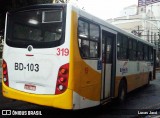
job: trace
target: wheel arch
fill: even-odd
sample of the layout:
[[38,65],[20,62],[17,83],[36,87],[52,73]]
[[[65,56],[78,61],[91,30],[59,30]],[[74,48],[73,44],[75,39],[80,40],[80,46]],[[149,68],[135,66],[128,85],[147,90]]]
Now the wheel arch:
[[118,89],[119,88],[122,81],[124,81],[126,86],[126,92],[128,88],[127,79],[125,76],[123,76],[120,81],[119,85]]
[[150,82],[153,78],[152,77],[152,72],[150,70],[149,75],[148,77],[150,78],[148,78]]
[[126,77],[122,77],[120,80],[119,86],[118,89],[118,97],[117,98],[119,103],[123,102],[125,100],[127,93],[127,81]]

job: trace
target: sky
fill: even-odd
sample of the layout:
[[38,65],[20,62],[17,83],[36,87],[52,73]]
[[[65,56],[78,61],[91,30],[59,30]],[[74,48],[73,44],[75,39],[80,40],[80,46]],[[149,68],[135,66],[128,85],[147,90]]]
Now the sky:
[[131,5],[136,5],[138,4],[138,0],[78,0],[78,6],[82,8],[83,6],[85,10],[85,11],[90,12],[88,13],[94,14],[94,15],[103,19],[108,19],[117,17],[121,14],[120,13],[123,9],[124,8]]

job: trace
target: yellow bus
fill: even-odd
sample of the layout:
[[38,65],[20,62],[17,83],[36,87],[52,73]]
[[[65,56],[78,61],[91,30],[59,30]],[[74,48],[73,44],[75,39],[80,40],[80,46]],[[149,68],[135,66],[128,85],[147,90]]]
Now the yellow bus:
[[108,102],[114,98],[117,98],[122,101],[125,97],[127,93],[141,86],[149,84],[150,80],[155,79],[155,46],[143,40],[138,37],[124,31],[70,4],[47,4],[43,5],[38,5],[30,6],[6,13],[5,36],[3,55],[3,62],[2,66],[3,70],[2,85],[2,92],[4,97],[28,102],[51,107],[65,109],[81,109],[101,105]]

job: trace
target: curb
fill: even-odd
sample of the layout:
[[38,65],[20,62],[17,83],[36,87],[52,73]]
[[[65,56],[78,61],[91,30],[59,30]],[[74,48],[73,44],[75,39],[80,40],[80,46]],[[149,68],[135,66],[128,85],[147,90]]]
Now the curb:
[[159,68],[156,68],[156,72],[158,70],[160,70],[160,66]]

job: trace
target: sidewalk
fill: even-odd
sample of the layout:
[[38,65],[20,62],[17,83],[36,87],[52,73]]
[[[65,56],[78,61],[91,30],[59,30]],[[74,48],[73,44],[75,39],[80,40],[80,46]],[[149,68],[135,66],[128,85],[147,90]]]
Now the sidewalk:
[[160,67],[157,67],[156,70],[160,70]]
[[158,67],[157,69],[156,67],[156,72],[158,72],[159,74],[160,70],[160,67]]

